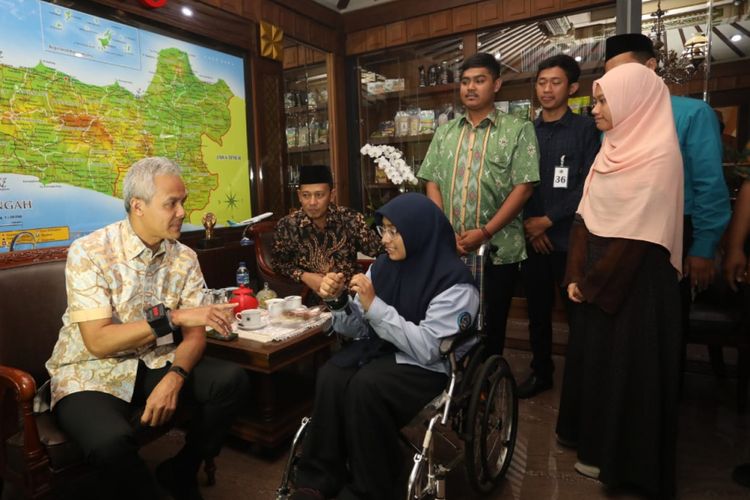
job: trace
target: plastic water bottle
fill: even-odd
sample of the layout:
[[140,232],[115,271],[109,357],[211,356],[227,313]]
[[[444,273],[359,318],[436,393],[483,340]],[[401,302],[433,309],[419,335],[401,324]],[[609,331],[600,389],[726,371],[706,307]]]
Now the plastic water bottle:
[[237,269],[236,274],[236,282],[238,287],[243,286],[247,287],[250,281],[249,272],[245,262],[241,261]]

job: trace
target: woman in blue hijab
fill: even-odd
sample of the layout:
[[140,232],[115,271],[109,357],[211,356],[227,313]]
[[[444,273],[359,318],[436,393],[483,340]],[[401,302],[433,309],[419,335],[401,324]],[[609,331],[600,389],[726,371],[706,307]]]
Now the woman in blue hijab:
[[323,366],[318,375],[314,410],[295,479],[297,489],[291,498],[295,500],[332,498],[381,500],[401,497],[397,480],[403,469],[397,432],[447,385],[449,367],[439,354],[440,339],[458,333],[461,327],[472,324],[479,306],[479,295],[470,272],[456,254],[455,235],[450,223],[434,203],[421,194],[408,193],[396,197],[376,212],[376,223],[387,253],[378,257],[366,274],[355,275],[347,285],[339,272],[326,275],[319,291],[333,309],[333,327],[339,333],[356,339]]

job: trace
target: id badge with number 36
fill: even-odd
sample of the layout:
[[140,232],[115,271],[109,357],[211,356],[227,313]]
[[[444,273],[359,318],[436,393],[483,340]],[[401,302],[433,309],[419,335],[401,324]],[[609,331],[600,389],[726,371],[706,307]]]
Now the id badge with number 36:
[[557,166],[554,171],[553,188],[568,188],[568,173],[569,167]]

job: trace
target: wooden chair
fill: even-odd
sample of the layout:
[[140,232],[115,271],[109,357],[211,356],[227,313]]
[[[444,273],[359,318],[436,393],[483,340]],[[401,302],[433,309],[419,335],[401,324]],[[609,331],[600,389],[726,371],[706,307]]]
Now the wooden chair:
[[716,375],[722,378],[725,374],[722,352],[722,347],[731,347],[737,349],[737,408],[739,413],[743,413],[747,410],[748,384],[750,376],[750,286],[744,285],[737,294],[731,290],[721,276],[717,276],[716,280],[708,289],[697,297],[691,309],[689,319],[689,327],[684,336],[683,365],[686,354],[686,344],[706,344],[711,354],[711,364]]
[[[11,484],[27,498],[76,498],[78,488],[93,475],[93,468],[84,463],[82,451],[57,426],[54,416],[48,411],[35,411],[34,401],[38,388],[49,378],[44,364],[51,354],[62,324],[62,317],[67,305],[64,270],[68,247],[57,247],[0,254],[0,386],[0,488]],[[164,426],[156,429],[146,428],[137,435],[139,442],[145,444],[163,435],[172,426]],[[207,460],[205,466],[211,485],[214,481],[215,465]],[[173,421],[184,421],[191,409],[182,407]],[[140,417],[143,408],[134,409],[133,418],[134,426]]]
[[276,221],[263,221],[249,228],[254,241],[255,253],[258,276],[258,288],[261,289],[264,282],[268,283],[270,288],[276,292],[280,298],[289,295],[301,295],[303,303],[308,303],[313,298],[314,294],[310,294],[310,290],[305,284],[297,283],[290,279],[283,276],[274,270],[273,265],[273,256],[272,252],[274,233],[276,226]]

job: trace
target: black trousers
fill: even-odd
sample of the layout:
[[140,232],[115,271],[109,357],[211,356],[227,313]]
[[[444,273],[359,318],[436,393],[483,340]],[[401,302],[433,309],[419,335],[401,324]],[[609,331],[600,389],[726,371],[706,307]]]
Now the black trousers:
[[318,489],[328,498],[385,500],[403,497],[403,491],[398,491],[398,478],[403,471],[404,463],[398,437],[399,429],[408,423],[423,407],[446,387],[448,379],[446,375],[407,364],[397,364],[393,353],[373,360],[360,368],[341,368],[328,361],[319,371],[312,420],[304,441],[302,455],[294,480],[296,486]]
[[507,320],[518,273],[519,263],[511,264],[487,265],[485,271],[485,306],[488,354],[503,354],[505,340]]
[[567,252],[553,252],[549,254],[541,254],[527,247],[528,259],[521,264],[521,272],[527,300],[530,340],[533,356],[531,368],[536,376],[544,380],[551,380],[554,369],[552,358],[552,313],[556,293],[560,294],[566,307],[569,326],[571,322],[571,312],[570,302],[565,292],[560,286],[564,278],[567,256]]
[[[84,391],[68,395],[56,404],[54,411],[59,425],[81,448],[87,461],[97,468],[103,486],[114,487],[108,495],[116,498],[159,499],[159,491],[145,464],[139,456],[136,435],[141,424],[131,420],[137,407],[144,405],[148,396],[167,372],[169,365],[159,369],[150,369],[139,361],[135,392],[130,403],[108,394],[95,391]],[[247,376],[243,369],[234,364],[210,358],[203,358],[193,369],[180,394],[180,405],[187,404],[195,408],[191,415],[185,446],[180,454],[194,462],[189,465],[197,471],[202,460],[216,456],[247,392]]]

